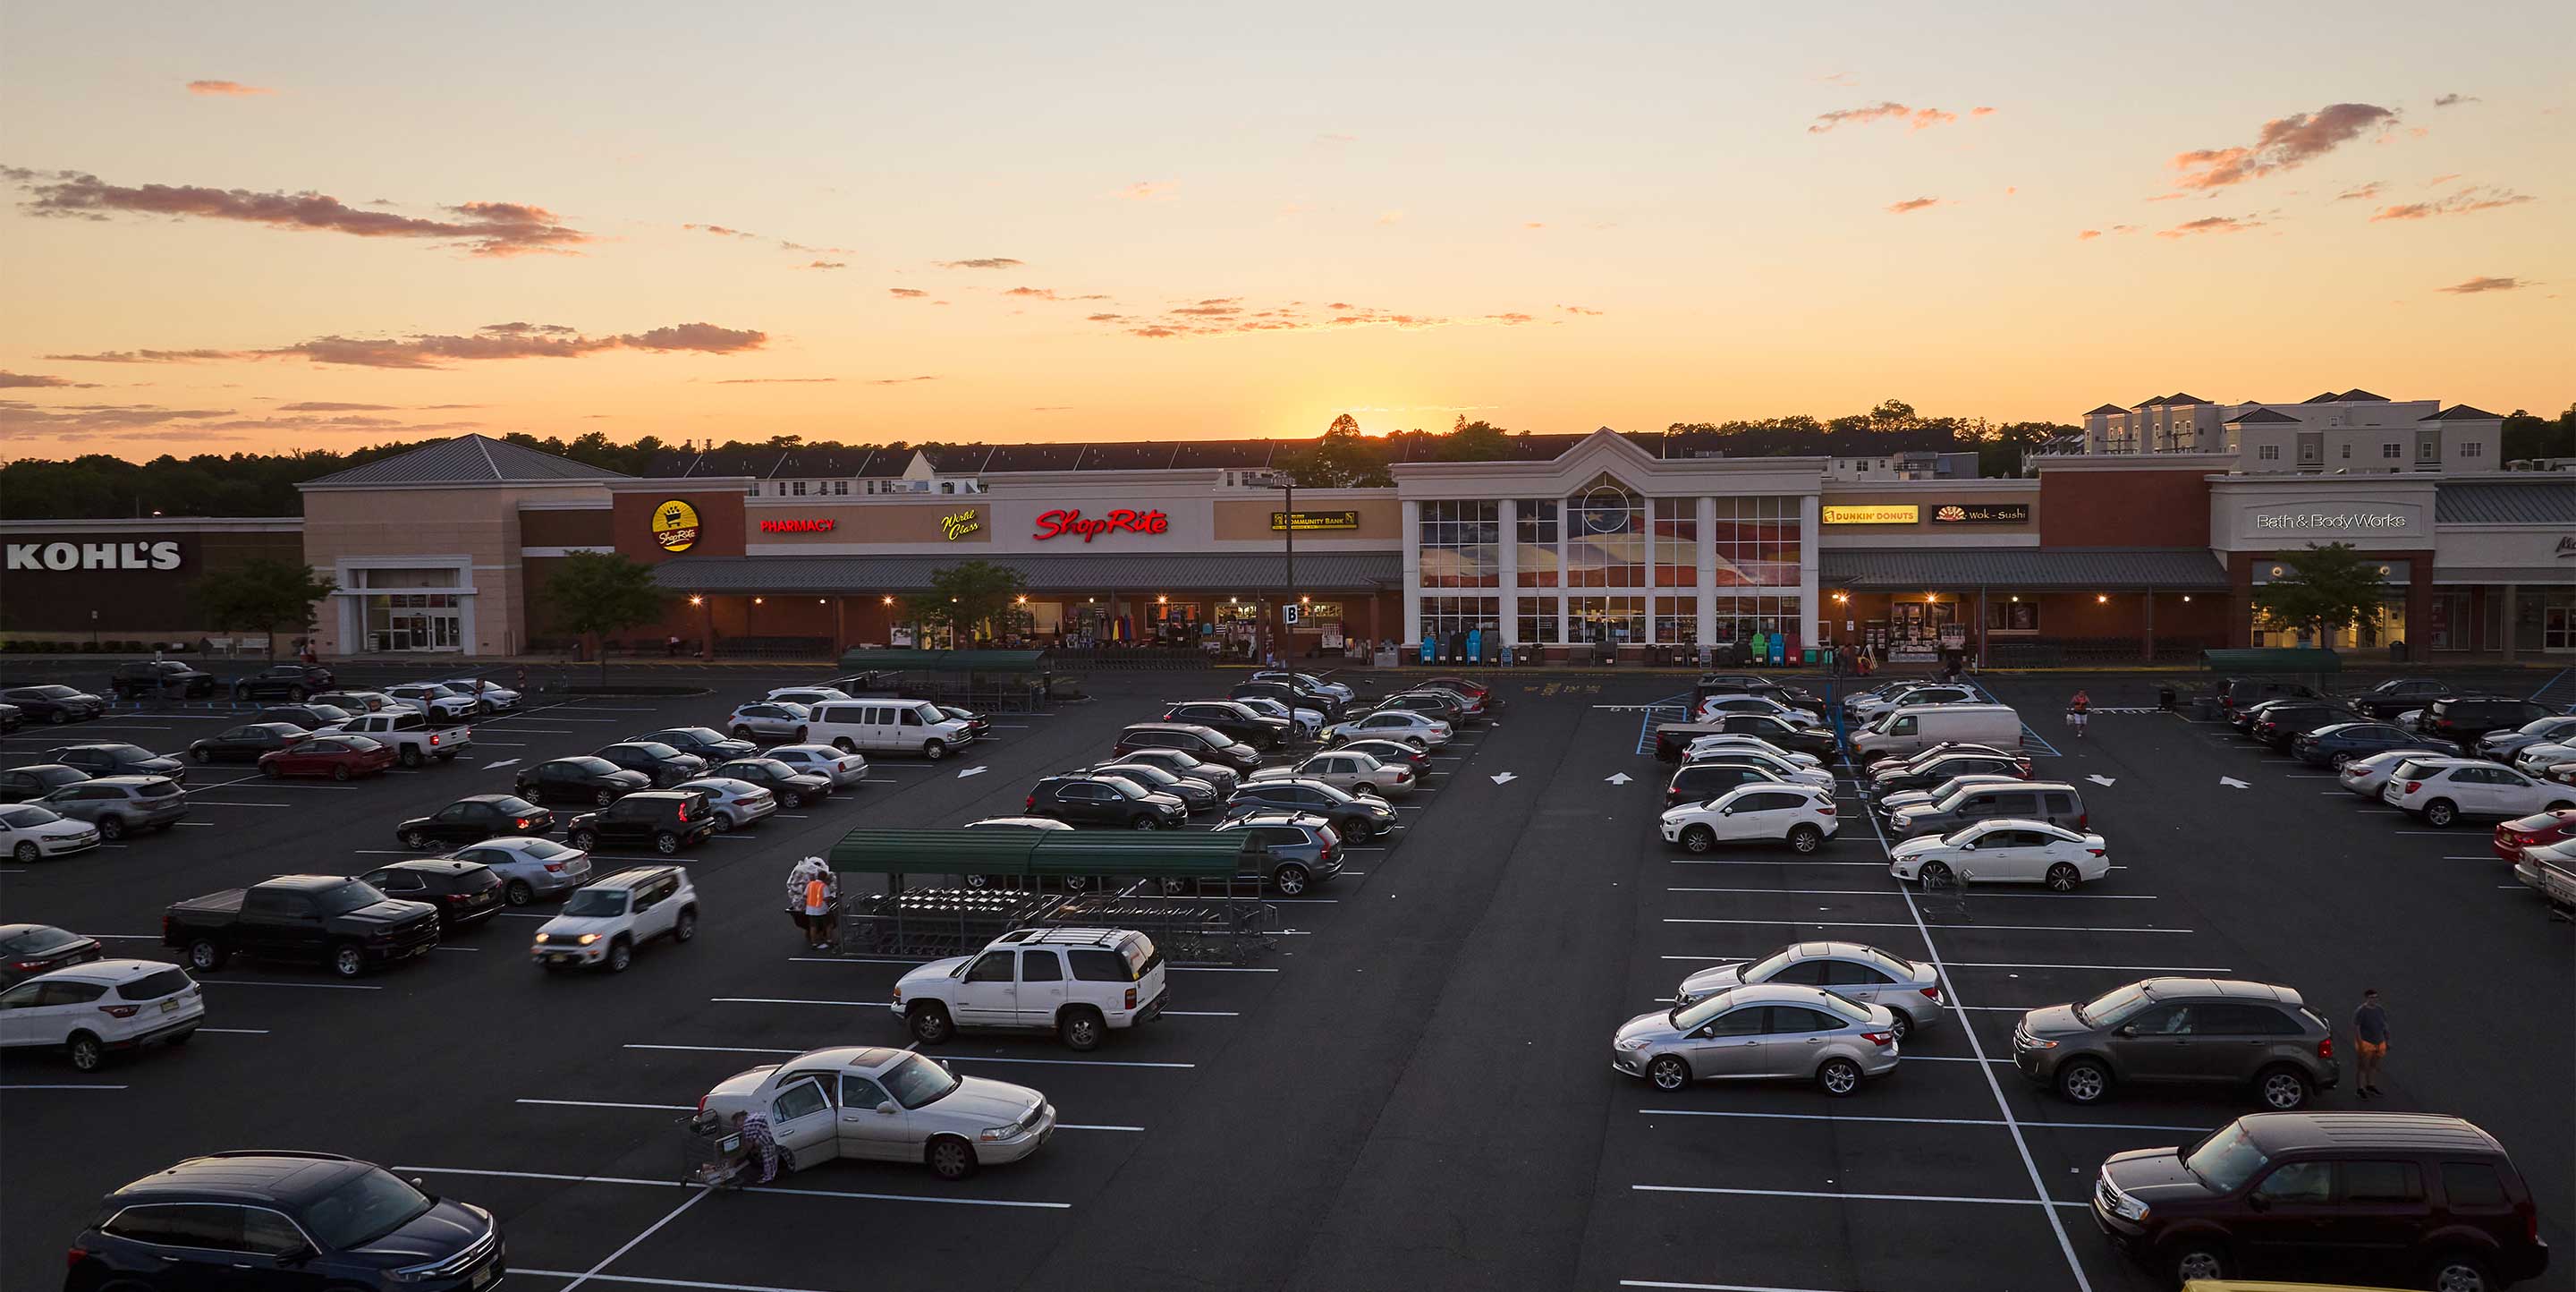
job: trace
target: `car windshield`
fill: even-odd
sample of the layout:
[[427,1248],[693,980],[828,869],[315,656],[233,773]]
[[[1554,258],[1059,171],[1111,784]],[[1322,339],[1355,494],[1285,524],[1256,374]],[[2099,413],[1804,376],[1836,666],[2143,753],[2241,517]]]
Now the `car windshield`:
[[1147,796],[1145,790],[1134,782],[1119,776],[1105,775],[1095,778],[1096,782],[1111,787],[1124,797],[1131,799],[1140,799]]
[[308,707],[311,714],[326,723],[344,721],[353,716],[349,711],[338,706],[326,704],[315,704]]
[[2078,1019],[2091,1027],[2109,1026],[2148,1001],[2147,993],[2136,983],[2112,991],[2073,1007]]
[[75,944],[82,939],[62,929],[46,926],[35,926],[10,938],[0,939],[0,953],[23,954],[45,951]]
[[626,747],[640,752],[653,759],[672,759],[680,756],[680,751],[669,745],[651,741],[628,742]]
[[1669,1016],[1669,1021],[1676,1030],[1686,1033],[1693,1031],[1730,1007],[1733,1001],[1732,993],[1720,992],[1695,1004],[1674,1009]]
[[578,917],[609,917],[623,914],[625,906],[625,894],[619,890],[590,888],[577,891],[560,907],[561,915]]
[[917,1054],[910,1054],[882,1073],[881,1080],[895,1100],[907,1110],[920,1108],[941,1098],[958,1088],[960,1082],[953,1074],[932,1061]]
[[925,724],[936,724],[951,720],[938,706],[926,702],[913,706],[913,710]]
[[71,688],[60,685],[44,685],[26,689],[26,694],[35,698],[58,699],[70,698],[80,694]]
[[2253,1144],[2240,1125],[2231,1124],[2207,1137],[2181,1157],[2183,1165],[2206,1186],[2221,1192],[2231,1192],[2240,1187],[2263,1168],[2268,1158]]
[[132,744],[114,744],[94,747],[102,754],[121,761],[147,759],[154,757],[150,752]]
[[341,747],[361,752],[366,752],[384,747],[381,742],[362,735],[352,735],[338,738],[333,743]]
[[674,730],[665,734],[666,736],[687,739],[702,743],[719,743],[728,739],[720,733],[705,727],[688,727]]
[[592,756],[585,756],[563,760],[559,765],[567,771],[595,775],[612,773],[620,769],[605,759]]
[[1108,769],[1115,775],[1159,786],[1177,784],[1180,778],[1160,768],[1144,764],[1124,764]]
[[802,774],[788,765],[773,758],[751,758],[730,762],[716,769],[716,774],[729,777],[738,777],[746,773],[757,775],[764,773],[773,777],[790,777]]
[[306,1205],[302,1218],[305,1228],[325,1250],[338,1251],[362,1246],[396,1230],[431,1209],[433,1201],[415,1188],[381,1169],[369,1168],[339,1188]]
[[517,850],[520,854],[530,859],[542,861],[565,855],[576,850],[550,840],[532,839],[518,845]]
[[343,884],[316,894],[314,898],[314,908],[324,916],[342,915],[388,899],[382,893],[364,882],[352,880]]
[[0,811],[0,824],[19,829],[31,828],[53,823],[63,819],[57,814],[41,807],[23,806]]
[[1745,966],[1739,976],[1740,981],[1751,983],[1765,982],[1790,963],[1793,949],[1785,947],[1761,959]]

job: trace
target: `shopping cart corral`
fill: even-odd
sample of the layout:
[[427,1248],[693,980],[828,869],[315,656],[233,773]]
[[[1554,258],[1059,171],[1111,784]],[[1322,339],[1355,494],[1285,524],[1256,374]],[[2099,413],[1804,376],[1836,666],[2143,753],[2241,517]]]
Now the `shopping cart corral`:
[[[1110,925],[1146,933],[1174,963],[1239,966],[1258,958],[1275,941],[1276,908],[1260,900],[1260,876],[1270,868],[1267,846],[1246,836],[1226,835],[863,829],[852,831],[832,848],[828,862],[842,877],[838,947],[844,954],[936,959],[973,953],[1012,928]],[[860,893],[867,872],[886,876],[882,892]],[[914,877],[937,877],[941,886],[912,887]],[[966,876],[982,876],[983,887],[962,887]]]

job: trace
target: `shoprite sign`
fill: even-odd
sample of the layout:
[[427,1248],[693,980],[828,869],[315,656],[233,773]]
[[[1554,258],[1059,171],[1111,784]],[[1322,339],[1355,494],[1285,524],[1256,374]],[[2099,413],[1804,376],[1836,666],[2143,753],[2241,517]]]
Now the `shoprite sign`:
[[686,552],[696,544],[700,528],[700,516],[693,505],[682,499],[667,499],[655,508],[650,528],[659,546],[668,553],[677,554]]
[[1355,531],[1361,528],[1360,513],[1356,510],[1314,512],[1306,511],[1289,512],[1276,510],[1270,513],[1270,529],[1274,532],[1283,532],[1292,528],[1298,531]]
[[1037,517],[1034,539],[1047,540],[1073,535],[1088,543],[1101,534],[1117,531],[1159,535],[1168,532],[1169,518],[1162,510],[1139,511],[1130,509],[1114,509],[1101,518],[1085,518],[1079,508],[1050,510]]

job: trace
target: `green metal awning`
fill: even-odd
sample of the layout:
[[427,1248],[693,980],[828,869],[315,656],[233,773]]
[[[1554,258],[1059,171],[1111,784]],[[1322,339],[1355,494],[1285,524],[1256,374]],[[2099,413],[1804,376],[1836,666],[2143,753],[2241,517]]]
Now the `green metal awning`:
[[2324,673],[2340,672],[2340,656],[2333,650],[2312,648],[2242,648],[2201,651],[2201,662],[2204,667],[2220,673],[2248,675]]
[[852,830],[830,849],[828,861],[835,870],[890,874],[986,875],[998,877],[1103,876],[1146,878],[1225,878],[1261,868],[1267,849],[1249,832],[1167,834],[986,829],[970,830]]
[[840,668],[849,671],[906,671],[968,673],[1032,673],[1042,671],[1050,653],[1043,650],[932,650],[910,649],[851,649],[841,657]]

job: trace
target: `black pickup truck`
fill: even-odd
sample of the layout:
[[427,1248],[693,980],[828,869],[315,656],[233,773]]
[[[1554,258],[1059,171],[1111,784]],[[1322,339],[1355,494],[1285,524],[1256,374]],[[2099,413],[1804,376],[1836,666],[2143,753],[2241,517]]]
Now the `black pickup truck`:
[[355,978],[374,966],[428,953],[438,942],[438,912],[428,904],[391,899],[365,882],[338,876],[289,875],[171,905],[163,919],[162,942],[184,950],[189,966],[200,973],[220,970],[232,954],[321,963],[341,978]]

